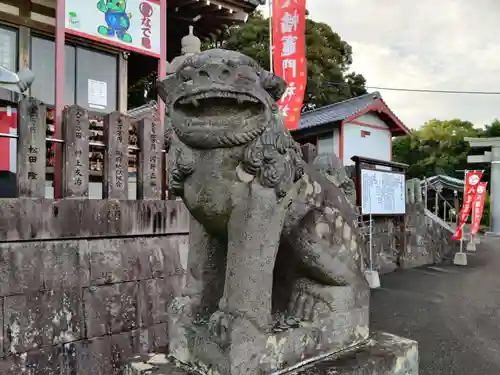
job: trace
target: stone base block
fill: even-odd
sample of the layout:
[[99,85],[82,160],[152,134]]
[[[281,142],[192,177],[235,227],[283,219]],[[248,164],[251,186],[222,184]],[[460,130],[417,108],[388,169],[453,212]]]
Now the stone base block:
[[466,250],[470,252],[476,252],[476,244],[473,242],[468,242],[466,246]]
[[[229,333],[228,344],[222,345],[213,339],[213,334],[203,326],[190,328],[192,336],[188,341],[188,345],[172,353],[175,358],[195,369],[202,373],[208,372],[223,375],[252,375],[269,374],[281,369],[291,366],[309,358],[313,358],[321,354],[342,350],[353,345],[365,342],[369,336],[369,312],[367,307],[352,310],[343,314],[339,313],[330,318],[317,320],[312,323],[306,322],[301,323],[299,327],[264,335],[255,330],[245,321],[235,320],[235,325]],[[188,356],[184,358],[185,352],[189,352]]]
[[381,287],[379,274],[378,271],[371,270],[366,270],[364,273],[366,279],[371,289],[376,289]]
[[403,338],[386,333],[375,333],[366,345],[338,355],[333,355],[320,361],[309,364],[298,369],[288,372],[292,375],[361,375],[418,375],[418,345],[416,341]]
[[[303,284],[303,290],[315,291],[317,300],[314,305],[306,306],[307,294],[302,305],[297,303],[293,306],[296,317],[275,314],[273,328],[265,331],[259,329],[249,320],[242,316],[236,316],[221,312],[213,313],[209,320],[201,318],[195,321],[189,321],[188,317],[189,297],[175,299],[168,317],[169,333],[169,354],[179,362],[199,371],[222,375],[258,375],[271,373],[325,353],[338,352],[366,341],[369,336],[369,302],[370,292],[367,284],[356,286],[342,286],[306,289],[311,285]],[[315,300],[309,297],[310,302]]]
[[[417,342],[385,333],[374,333],[365,345],[347,351],[322,358],[312,359],[307,363],[280,371],[279,374],[304,375],[361,375],[418,375],[418,346]],[[199,373],[168,363],[167,358],[161,355],[151,355],[145,358],[135,358],[125,368],[123,375],[199,375]]]
[[459,252],[455,254],[453,263],[455,264],[453,265],[467,266],[468,262],[467,261],[467,254],[463,252]]

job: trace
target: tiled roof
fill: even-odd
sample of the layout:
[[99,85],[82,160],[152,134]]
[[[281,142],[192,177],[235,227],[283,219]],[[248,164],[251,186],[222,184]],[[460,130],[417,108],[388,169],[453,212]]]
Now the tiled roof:
[[338,121],[342,121],[369,106],[377,99],[382,98],[378,92],[374,92],[344,101],[325,106],[308,112],[302,113],[299,128],[300,129],[308,128]]
[[457,190],[462,191],[464,186],[464,182],[462,179],[458,179],[450,176],[444,175],[435,175],[437,176],[433,176],[421,181],[421,186],[424,187],[426,182],[430,185],[434,185],[441,184],[446,187]]
[[410,131],[390,109],[382,98],[379,92],[373,92],[344,101],[325,106],[308,112],[302,113],[299,130],[315,127],[321,125],[342,121],[361,113],[366,110],[371,110],[370,106],[377,111],[381,111],[388,115],[394,124],[393,131],[398,128],[397,132],[401,134],[410,134]]

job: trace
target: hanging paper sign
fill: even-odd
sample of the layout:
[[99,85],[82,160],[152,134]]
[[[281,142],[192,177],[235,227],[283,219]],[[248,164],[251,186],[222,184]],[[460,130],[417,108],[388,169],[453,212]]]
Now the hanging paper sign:
[[305,43],[306,5],[306,0],[274,0],[273,5],[272,29],[274,72],[279,76],[283,77],[287,83],[287,87],[285,92],[277,104],[283,116],[287,129],[292,130],[298,128],[301,110],[304,98],[307,80],[307,67]]
[[459,223],[452,238],[452,239],[457,240],[462,239],[463,233],[463,227],[467,221],[468,218],[471,211],[472,205],[475,198],[477,189],[480,183],[483,173],[482,171],[469,171],[466,172],[464,188],[464,200],[462,208],[459,214]]
[[477,234],[479,230],[481,221],[483,215],[484,205],[486,195],[487,187],[487,183],[483,182],[477,187],[475,199],[473,200],[472,213],[471,235]]

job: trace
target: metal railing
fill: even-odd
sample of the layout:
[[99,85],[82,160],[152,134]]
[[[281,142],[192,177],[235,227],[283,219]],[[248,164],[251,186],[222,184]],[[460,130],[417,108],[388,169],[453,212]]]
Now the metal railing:
[[425,209],[431,212],[431,210],[428,210],[428,188],[431,188],[435,193],[435,205],[433,214],[438,218],[440,217],[439,213],[440,207],[440,200],[444,203],[443,210],[443,215],[442,220],[446,223],[453,223],[454,221],[449,216],[449,222],[447,219],[447,214],[448,210],[455,212],[455,215],[458,215],[458,212],[456,212],[456,208],[451,204],[448,201],[440,192],[433,183],[429,183],[425,180],[423,195]]

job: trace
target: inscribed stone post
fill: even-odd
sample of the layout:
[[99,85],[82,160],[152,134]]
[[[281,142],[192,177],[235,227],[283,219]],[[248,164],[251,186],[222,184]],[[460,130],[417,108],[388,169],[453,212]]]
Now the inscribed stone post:
[[167,165],[168,165],[167,161],[167,157],[168,157],[166,153],[162,152],[161,157],[161,200],[165,200],[169,199],[167,191],[168,191],[167,181]]
[[46,133],[46,107],[39,101],[33,98],[23,98],[18,105],[18,120],[17,129],[18,133],[17,150],[17,192],[19,197],[45,198],[45,181],[46,153],[45,135]]
[[88,197],[89,181],[89,120],[88,111],[77,105],[72,105],[64,110],[63,114],[62,133],[64,142],[63,163],[63,185],[62,198],[81,198]]
[[161,125],[150,118],[145,118],[137,123],[138,138],[140,151],[139,152],[137,172],[137,199],[141,199],[145,200],[152,199],[161,199],[161,163],[163,140],[163,129],[161,129]]
[[114,112],[105,117],[104,122],[104,141],[106,146],[104,166],[103,195],[103,199],[115,199],[128,200],[128,140],[129,118],[125,115],[118,112]]

